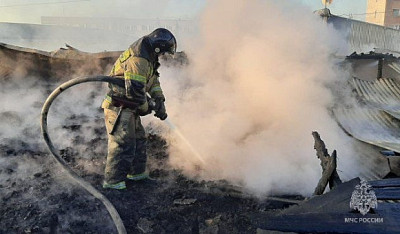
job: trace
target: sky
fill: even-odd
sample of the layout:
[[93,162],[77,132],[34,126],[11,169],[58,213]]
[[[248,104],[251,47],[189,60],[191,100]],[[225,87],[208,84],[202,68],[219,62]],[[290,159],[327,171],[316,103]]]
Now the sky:
[[[353,17],[354,19],[361,20],[365,21],[365,15],[363,15],[366,11],[367,0],[333,0],[332,4],[328,7],[331,11],[332,14],[341,16],[349,18],[349,17]],[[301,0],[301,2],[311,7],[314,10],[319,9],[324,6],[323,5],[321,0]]]
[[[174,18],[193,19],[203,8],[208,0],[116,0],[112,1],[108,0],[0,0],[0,22],[11,22],[41,24],[40,16],[67,16],[81,17],[85,16],[137,18]],[[334,0],[330,8],[332,13],[336,15],[343,15],[347,17],[352,14],[355,19],[364,20],[365,16],[356,14],[365,13],[366,5],[366,0]],[[298,4],[304,4],[310,7],[310,11],[314,11],[323,7],[321,0],[279,0],[286,1]]]

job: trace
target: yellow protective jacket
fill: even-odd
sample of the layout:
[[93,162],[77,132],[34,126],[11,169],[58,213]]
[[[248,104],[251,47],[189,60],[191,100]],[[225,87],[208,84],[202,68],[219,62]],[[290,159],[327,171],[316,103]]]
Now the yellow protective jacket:
[[[117,86],[118,85],[109,84],[110,89],[102,105],[103,108],[111,109],[112,105],[111,96],[116,96],[128,99],[132,99],[135,85],[134,83],[141,83],[145,92],[149,93],[152,98],[160,98],[165,99],[160,85],[158,71],[157,73],[158,62],[158,58],[146,52],[150,50],[146,43],[145,38],[141,38],[133,44],[125,51],[120,56],[114,64],[109,75],[114,77],[117,79],[124,79],[125,83],[125,88]],[[139,112],[147,112],[148,108],[148,104],[147,101],[138,108]]]

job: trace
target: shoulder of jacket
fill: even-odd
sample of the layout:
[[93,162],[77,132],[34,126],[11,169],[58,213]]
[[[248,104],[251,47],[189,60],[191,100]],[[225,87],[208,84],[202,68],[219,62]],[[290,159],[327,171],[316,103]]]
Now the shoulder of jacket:
[[132,50],[129,48],[123,52],[119,57],[119,62],[122,63],[126,61],[126,60],[132,56],[133,56]]
[[130,67],[135,69],[139,71],[141,71],[141,73],[146,75],[146,77],[150,78],[150,77],[153,73],[153,67],[151,63],[146,59],[141,57],[131,56],[126,62],[126,64]]
[[131,56],[128,60],[138,65],[139,66],[151,67],[151,63],[146,59],[142,57],[135,56]]

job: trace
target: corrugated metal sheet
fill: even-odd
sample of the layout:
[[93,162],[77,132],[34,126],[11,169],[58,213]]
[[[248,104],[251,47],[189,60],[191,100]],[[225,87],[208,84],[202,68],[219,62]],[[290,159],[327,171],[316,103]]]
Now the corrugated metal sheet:
[[400,65],[399,64],[395,62],[391,62],[391,63],[387,65],[394,70],[396,72],[400,74]]
[[378,109],[371,107],[355,107],[351,108],[339,108],[335,110],[335,115],[338,121],[345,131],[357,139],[377,146],[398,152],[400,152],[400,121],[387,113]]
[[360,143],[360,142],[353,144],[354,149],[363,157],[359,162],[360,166],[363,170],[359,176],[364,179],[370,180],[384,177],[390,171],[386,157],[379,153],[380,149],[379,147],[400,152],[400,121],[392,116],[400,114],[400,89],[399,85],[391,79],[380,79],[379,81],[371,82],[354,78],[351,83],[356,91],[361,100],[361,104],[350,107],[339,107],[333,111],[338,122],[345,131],[356,139],[369,144]]
[[332,23],[336,29],[338,29],[345,36],[349,43],[350,48],[352,51],[363,52],[369,51],[375,48],[390,49],[388,50],[400,51],[400,31],[398,30],[364,22],[345,18],[337,16],[332,16],[328,19],[328,23]]
[[400,31],[398,30],[393,29],[389,28],[385,28],[385,47],[383,47],[381,48],[396,50],[394,51],[399,51],[400,45]]
[[358,94],[364,101],[380,110],[382,110],[386,112],[395,118],[400,119],[400,87],[394,80],[390,79],[383,78],[373,82],[366,81],[355,78],[353,78],[353,84],[356,89]]
[[358,50],[361,50],[364,46],[369,44],[374,46],[377,47],[386,48],[384,44],[385,40],[385,29],[376,25],[369,24],[357,21],[351,21],[351,34],[349,35],[350,43],[354,48],[361,48]]

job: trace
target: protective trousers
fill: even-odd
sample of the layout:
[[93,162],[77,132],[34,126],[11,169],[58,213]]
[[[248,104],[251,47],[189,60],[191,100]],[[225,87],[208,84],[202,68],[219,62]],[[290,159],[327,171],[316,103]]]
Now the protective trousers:
[[144,128],[141,123],[140,116],[130,109],[122,109],[117,120],[118,113],[114,110],[104,108],[105,119],[105,123],[108,135],[108,152],[105,171],[105,183],[114,184],[125,180],[127,175],[128,174],[135,175],[140,174],[145,172],[147,159],[146,150],[146,144],[147,142]]

